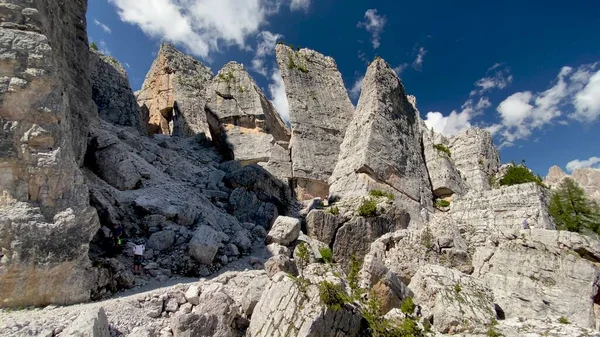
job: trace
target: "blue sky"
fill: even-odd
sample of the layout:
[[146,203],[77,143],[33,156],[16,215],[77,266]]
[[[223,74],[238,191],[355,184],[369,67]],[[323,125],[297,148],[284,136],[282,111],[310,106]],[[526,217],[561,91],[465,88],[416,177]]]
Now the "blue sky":
[[216,72],[229,60],[243,63],[281,113],[285,115],[284,93],[273,55],[273,46],[278,37],[293,45],[314,49],[335,59],[353,102],[357,101],[360,91],[360,82],[369,61],[379,55],[398,71],[408,93],[416,96],[422,118],[437,131],[451,135],[471,125],[485,127],[494,132],[495,143],[501,147],[502,162],[526,160],[527,165],[543,176],[549,167],[556,164],[566,170],[584,166],[600,167],[600,2],[594,1],[408,1],[276,0],[90,0],[88,6],[88,34],[90,39],[125,65],[134,91],[139,89],[162,41],[172,42],[185,52],[192,54]]

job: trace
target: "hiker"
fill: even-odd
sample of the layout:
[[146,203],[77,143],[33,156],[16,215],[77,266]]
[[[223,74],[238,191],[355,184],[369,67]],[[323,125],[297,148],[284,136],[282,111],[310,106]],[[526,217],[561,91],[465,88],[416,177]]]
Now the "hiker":
[[526,229],[524,230],[530,229],[530,228],[526,217],[523,221],[523,229]]
[[119,251],[122,242],[121,237],[121,236],[123,232],[121,225],[114,222],[112,231],[113,237],[113,247],[115,252]]
[[133,246],[134,260],[134,274],[142,274],[142,264],[145,247],[143,244],[137,244]]

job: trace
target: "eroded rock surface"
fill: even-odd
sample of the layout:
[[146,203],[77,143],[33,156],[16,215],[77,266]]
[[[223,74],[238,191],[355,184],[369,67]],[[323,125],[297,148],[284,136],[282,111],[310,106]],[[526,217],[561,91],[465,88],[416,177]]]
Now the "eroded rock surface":
[[449,147],[449,143],[448,139],[440,134],[435,133],[433,130],[423,130],[423,149],[430,180],[431,180],[433,195],[440,198],[444,198],[454,195],[459,196],[464,195],[467,191],[467,185],[457,168],[452,158],[452,153],[448,154],[442,150]]
[[44,305],[51,303],[66,304],[88,300],[92,286],[91,265],[87,255],[88,242],[99,227],[97,215],[89,204],[88,190],[78,166],[83,162],[89,128],[97,119],[92,97],[92,87],[89,75],[89,50],[85,28],[86,1],[76,0],[67,5],[58,1],[33,1],[10,0],[1,4],[0,52],[4,77],[0,81],[0,121],[3,130],[0,145],[0,236],[0,306]]
[[276,57],[285,86],[289,107],[289,111],[292,134],[290,143],[293,175],[296,185],[296,191],[299,199],[310,199],[314,197],[325,198],[328,194],[328,186],[327,181],[331,175],[338,159],[339,147],[342,142],[348,124],[352,118],[354,108],[349,98],[341,76],[333,59],[308,49],[303,49],[296,51],[279,43],[276,48]]
[[[208,97],[206,109],[212,138],[225,154],[238,161],[242,164],[255,163],[268,163],[270,159],[279,160],[287,157],[287,162],[291,164],[288,153],[272,153],[277,151],[282,152],[277,142],[290,142],[290,132],[271,103],[259,88],[241,64],[234,62],[230,62],[224,66],[213,80],[207,92]],[[291,179],[291,171],[286,176]],[[270,165],[266,165],[267,170]]]
[[182,53],[169,44],[163,43],[138,95],[137,100],[142,109],[147,109],[149,115],[148,134],[162,134],[186,137],[204,133],[208,136],[210,135],[204,107],[206,103],[206,89],[213,77],[212,71],[207,67],[192,57]]
[[378,189],[392,192],[396,197],[394,202],[399,204],[409,212],[413,221],[417,221],[422,207],[431,207],[431,186],[421,149],[421,138],[420,127],[417,120],[417,112],[407,98],[402,84],[396,74],[383,59],[377,58],[369,67],[363,82],[362,91],[358,106],[353,118],[349,125],[340,148],[339,160],[330,179],[330,195],[344,197],[356,197],[368,194],[369,190]]

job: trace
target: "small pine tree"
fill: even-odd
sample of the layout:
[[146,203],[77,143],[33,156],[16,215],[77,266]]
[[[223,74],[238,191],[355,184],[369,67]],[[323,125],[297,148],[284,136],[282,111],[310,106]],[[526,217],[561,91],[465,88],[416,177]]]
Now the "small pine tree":
[[558,188],[552,196],[549,207],[549,212],[558,228],[562,230],[566,230],[574,232],[580,232],[585,230],[589,230],[600,234],[600,213],[595,204],[591,202],[587,199],[584,191],[575,181],[570,178],[566,178],[561,183]]
[[90,48],[96,51],[100,50],[99,49],[96,43],[94,42],[93,41],[90,45]]

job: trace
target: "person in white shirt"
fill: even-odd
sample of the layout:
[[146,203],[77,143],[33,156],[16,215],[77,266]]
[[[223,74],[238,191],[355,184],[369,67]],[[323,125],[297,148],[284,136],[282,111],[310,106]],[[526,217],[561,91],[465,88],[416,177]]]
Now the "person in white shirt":
[[142,266],[143,256],[145,248],[145,246],[141,244],[137,244],[133,247],[134,259],[134,274],[141,274],[142,272]]

